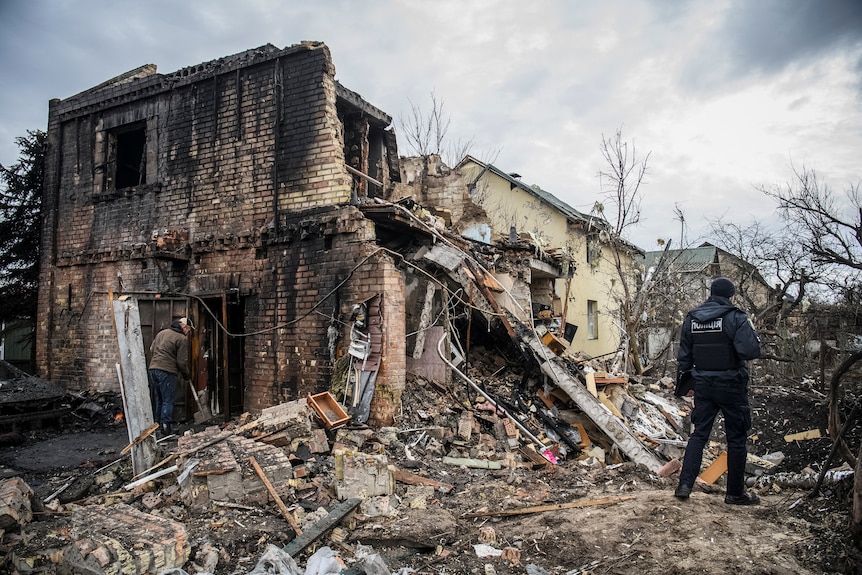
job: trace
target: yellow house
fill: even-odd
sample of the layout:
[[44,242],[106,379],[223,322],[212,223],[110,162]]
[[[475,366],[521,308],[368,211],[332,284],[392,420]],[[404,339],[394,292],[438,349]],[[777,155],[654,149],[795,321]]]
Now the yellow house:
[[526,234],[531,236],[538,249],[548,252],[559,252],[563,261],[563,277],[555,278],[552,312],[561,319],[560,336],[571,344],[568,350],[583,352],[594,357],[614,354],[627,340],[622,310],[625,294],[623,279],[630,284],[630,293],[635,293],[634,277],[639,277],[634,256],[643,252],[627,243],[625,249],[615,251],[620,257],[618,268],[607,224],[603,219],[580,212],[539,187],[522,182],[519,175],[507,173],[490,164],[484,163],[471,156],[466,156],[457,167],[466,182],[472,199],[485,210],[492,230],[496,233],[522,236]]

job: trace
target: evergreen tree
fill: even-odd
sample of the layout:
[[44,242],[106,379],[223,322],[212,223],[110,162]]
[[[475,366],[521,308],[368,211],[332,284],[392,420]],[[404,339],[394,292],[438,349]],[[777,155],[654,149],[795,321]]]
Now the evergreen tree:
[[10,322],[16,319],[36,317],[41,229],[41,206],[46,140],[46,133],[40,130],[28,131],[27,136],[15,138],[20,151],[18,162],[8,167],[0,165],[0,238],[4,238],[0,244],[0,322]]

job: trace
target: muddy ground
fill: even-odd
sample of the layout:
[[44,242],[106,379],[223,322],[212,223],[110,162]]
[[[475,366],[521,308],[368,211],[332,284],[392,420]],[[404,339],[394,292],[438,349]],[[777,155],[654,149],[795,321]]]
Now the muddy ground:
[[[862,555],[848,532],[853,476],[823,486],[818,497],[810,498],[810,486],[794,487],[773,482],[757,489],[763,504],[743,509],[723,503],[723,478],[716,485],[698,487],[687,502],[673,498],[674,477],[663,478],[631,462],[604,467],[570,458],[556,466],[492,470],[460,468],[442,464],[441,457],[456,450],[469,457],[468,446],[416,443],[420,428],[433,424],[457,427],[458,410],[453,408],[459,389],[445,391],[418,380],[409,382],[408,402],[396,430],[371,434],[363,450],[387,453],[392,464],[454,486],[450,494],[398,483],[395,497],[363,504],[356,513],[296,558],[301,567],[320,545],[330,545],[348,566],[361,554],[379,553],[392,573],[408,567],[422,574],[465,573],[672,574],[721,573],[754,574],[817,574],[862,573]],[[118,476],[112,484],[95,485],[96,471],[116,461],[128,440],[124,426],[114,421],[116,402],[100,396],[105,413],[69,415],[60,427],[23,432],[19,444],[0,446],[0,475],[22,477],[43,500],[73,480],[73,484],[60,499],[71,502],[57,511],[48,510],[19,532],[5,535],[0,573],[14,572],[10,556],[35,558],[33,572],[61,572],[44,557],[68,543],[69,504],[86,505],[105,502],[107,493],[119,493],[132,474],[126,461],[110,467]],[[181,521],[188,531],[193,553],[184,570],[193,573],[204,564],[204,550],[219,551],[213,574],[248,573],[269,544],[284,546],[294,535],[275,505],[214,508],[206,512],[192,511],[170,497],[171,477],[154,487],[165,494],[165,505],[146,511]],[[765,380],[752,386],[753,427],[749,450],[758,457],[782,451],[784,460],[776,471],[790,475],[819,470],[830,450],[831,440],[825,436],[827,407],[824,393],[809,387]],[[310,469],[319,489],[313,500],[294,507],[300,516],[317,505],[333,506],[332,457],[323,457]],[[581,502],[589,505],[520,514],[467,517],[463,515]],[[823,438],[786,443],[785,434],[820,428]],[[721,452],[721,434],[716,432],[707,460]],[[186,422],[178,431],[192,433],[202,428]],[[173,448],[170,440],[159,444],[166,454]],[[127,499],[140,508],[140,496]]]

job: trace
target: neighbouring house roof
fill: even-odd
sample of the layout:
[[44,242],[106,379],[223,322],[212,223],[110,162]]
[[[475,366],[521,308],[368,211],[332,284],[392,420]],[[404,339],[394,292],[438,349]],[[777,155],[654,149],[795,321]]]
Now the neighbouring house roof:
[[470,185],[474,185],[482,176],[485,172],[489,172],[507,181],[513,187],[517,187],[536,197],[545,203],[557,209],[571,220],[596,225],[601,225],[600,220],[583,213],[570,206],[552,194],[544,190],[537,185],[528,185],[516,177],[518,174],[509,174],[503,171],[491,164],[484,163],[469,155],[460,161],[456,168],[461,168],[466,162],[471,162],[483,168],[483,170]]
[[[672,267],[674,271],[685,273],[689,273],[704,272],[708,266],[717,262],[717,247],[710,245],[704,245],[696,248],[678,249],[673,249],[667,250],[668,265]],[[645,253],[645,267],[648,269],[656,266],[664,251],[650,251]]]
[[[485,173],[490,173],[508,182],[512,188],[517,187],[557,210],[572,222],[580,223],[584,225],[586,229],[607,230],[609,226],[603,219],[589,215],[579,211],[537,185],[529,185],[520,180],[519,174],[509,174],[493,165],[482,162],[467,154],[457,165],[456,169],[461,168],[465,163],[472,162],[483,169],[469,185],[471,189]],[[642,249],[622,239],[623,244],[629,249],[637,253],[643,253]]]
[[[673,271],[681,273],[703,273],[710,276],[709,266],[713,264],[721,264],[719,257],[721,254],[738,262],[742,269],[750,270],[745,274],[771,292],[772,288],[765,280],[756,266],[720,248],[706,242],[695,248],[668,250],[668,264]],[[663,251],[652,251],[645,254],[645,267],[648,269],[657,265]],[[719,273],[733,275],[733,269],[724,268]]]

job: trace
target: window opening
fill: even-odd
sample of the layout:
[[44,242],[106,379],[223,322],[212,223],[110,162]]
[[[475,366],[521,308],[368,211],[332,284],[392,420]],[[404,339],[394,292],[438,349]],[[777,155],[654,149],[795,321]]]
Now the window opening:
[[109,134],[108,181],[106,189],[122,189],[146,184],[146,122],[139,122],[113,130]]
[[598,325],[598,308],[597,301],[592,300],[588,300],[587,305],[588,308],[587,313],[587,317],[588,339],[598,339],[597,327]]

